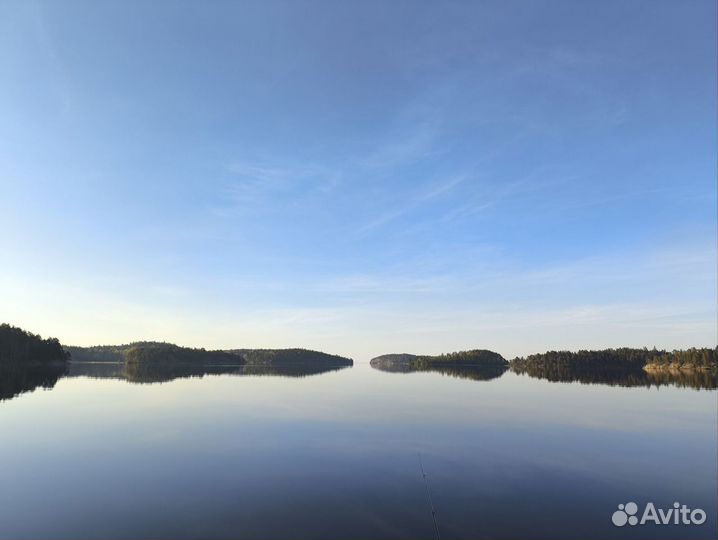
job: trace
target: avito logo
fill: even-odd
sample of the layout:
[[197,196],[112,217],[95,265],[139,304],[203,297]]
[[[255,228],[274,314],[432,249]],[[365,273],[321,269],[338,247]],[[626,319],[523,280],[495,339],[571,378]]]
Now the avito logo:
[[652,523],[658,525],[702,525],[706,520],[706,514],[702,509],[698,508],[692,510],[684,504],[682,505],[678,502],[674,503],[672,508],[666,510],[659,508],[657,509],[652,502],[647,503],[641,515],[640,520],[637,516],[639,508],[637,504],[633,502],[618,505],[618,509],[612,514],[611,518],[614,525],[620,527],[627,524],[631,526]]

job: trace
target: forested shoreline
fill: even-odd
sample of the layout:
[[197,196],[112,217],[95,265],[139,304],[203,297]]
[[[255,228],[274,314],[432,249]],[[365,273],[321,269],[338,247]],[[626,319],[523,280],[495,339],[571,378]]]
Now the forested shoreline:
[[694,348],[670,351],[644,348],[619,348],[615,349],[567,351],[553,351],[516,358],[511,361],[512,370],[520,373],[541,370],[559,369],[563,370],[574,369],[582,370],[589,369],[634,369],[638,370],[651,369],[658,370],[663,369],[716,371],[718,356],[718,348]]
[[[299,348],[287,349],[244,349],[210,350],[184,347],[164,342],[142,341],[121,345],[107,345],[86,347],[62,346],[57,338],[46,339],[8,324],[0,324],[0,366],[27,365],[64,364],[68,362],[104,362],[137,364],[144,363],[161,363],[165,364],[192,363],[214,365],[263,365],[305,363],[333,365],[353,365],[353,360],[341,356]],[[481,366],[508,367],[519,373],[545,369],[643,369],[700,370],[715,371],[718,364],[718,348],[693,348],[669,351],[656,349],[623,347],[603,350],[553,351],[514,358],[510,363],[496,352],[484,349],[461,351],[437,355],[387,354],[371,359],[371,366],[383,365],[413,369],[427,369],[437,367]]]
[[[300,376],[353,366],[353,359],[306,349],[246,349],[212,350],[183,347],[166,342],[140,341],[122,345],[107,345],[87,347],[62,346],[58,339],[41,337],[8,324],[0,324],[0,399],[13,396],[40,386],[51,387],[61,377],[66,375],[76,366],[74,373],[118,378],[134,382],[161,382],[183,377],[191,377],[222,373]],[[371,359],[371,366],[382,371],[401,373],[432,371],[456,377],[478,380],[490,380],[501,376],[508,370],[533,377],[554,381],[571,381],[632,386],[674,384],[699,388],[716,388],[718,348],[696,348],[669,351],[656,349],[624,347],[600,350],[552,351],[515,358],[509,362],[498,353],[483,348],[437,355],[387,354]]]
[[285,365],[309,363],[320,363],[324,365],[335,366],[349,366],[353,365],[353,360],[342,356],[307,349],[297,348],[292,348],[288,349],[236,349],[226,350],[226,352],[238,355],[244,359],[248,365],[258,366],[267,365]]

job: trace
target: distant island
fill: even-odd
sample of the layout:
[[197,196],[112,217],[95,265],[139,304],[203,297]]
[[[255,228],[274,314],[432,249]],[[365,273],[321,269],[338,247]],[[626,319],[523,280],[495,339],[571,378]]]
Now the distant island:
[[499,354],[489,350],[477,349],[437,355],[417,355],[404,353],[396,354],[386,354],[371,359],[370,365],[378,369],[399,369],[404,368],[418,370],[428,369],[433,367],[488,366],[501,366],[508,367],[509,363]]
[[437,355],[418,355],[403,353],[382,355],[371,359],[370,364],[373,368],[387,372],[404,373],[426,371],[435,371],[452,376],[477,380],[489,380],[501,376],[509,367],[509,362],[499,354],[489,350],[477,349]]
[[339,366],[353,366],[353,359],[312,350],[296,348],[284,349],[245,349],[207,350],[203,348],[189,348],[163,342],[135,342],[124,345],[108,345],[84,347],[72,346],[65,347],[73,362],[143,363],[150,362],[175,363],[196,363],[210,365],[269,365],[307,363],[316,365]]
[[162,342],[136,342],[125,345],[115,345],[84,347],[69,346],[64,349],[71,355],[72,362],[144,364],[150,363],[167,365],[188,364],[215,366],[229,365],[266,366],[309,364],[316,366],[346,367],[354,365],[352,359],[317,351],[297,348],[285,349],[251,349],[207,350],[203,348],[190,348]]
[[332,366],[336,367],[353,366],[353,360],[342,356],[329,354],[318,351],[298,348],[291,348],[289,349],[238,349],[226,350],[227,353],[238,355],[243,358],[248,365],[258,366],[259,365],[275,365],[306,364]]

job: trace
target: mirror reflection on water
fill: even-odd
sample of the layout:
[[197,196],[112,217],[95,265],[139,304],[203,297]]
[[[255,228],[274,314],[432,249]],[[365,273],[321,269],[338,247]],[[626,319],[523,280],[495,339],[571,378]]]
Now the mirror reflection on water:
[[[390,373],[360,363],[351,368],[313,369],[309,366],[206,366],[200,369],[132,370],[120,363],[72,363],[65,373],[30,373],[3,381],[0,423],[4,444],[0,446],[0,538],[435,538],[434,528],[419,460],[421,455],[442,538],[716,538],[716,391],[708,380],[619,373],[567,373],[519,374],[506,369],[448,368]],[[707,510],[707,522],[700,527],[652,526],[617,529],[610,519],[618,504],[629,501],[667,506],[676,501]]]

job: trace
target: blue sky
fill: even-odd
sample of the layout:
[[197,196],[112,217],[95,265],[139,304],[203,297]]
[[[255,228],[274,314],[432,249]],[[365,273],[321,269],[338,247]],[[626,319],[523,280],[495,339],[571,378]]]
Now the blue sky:
[[152,338],[205,347],[306,346],[365,359],[384,352],[433,352],[491,347],[508,357],[548,349],[631,345],[673,347],[716,346],[716,7],[714,2],[213,2],[8,2],[0,9],[0,319],[73,344],[113,343]]

